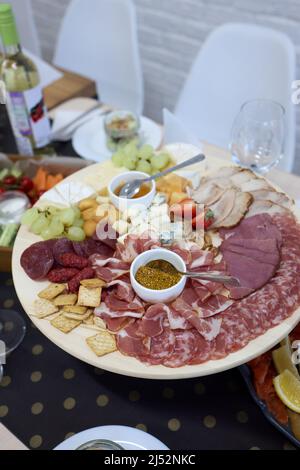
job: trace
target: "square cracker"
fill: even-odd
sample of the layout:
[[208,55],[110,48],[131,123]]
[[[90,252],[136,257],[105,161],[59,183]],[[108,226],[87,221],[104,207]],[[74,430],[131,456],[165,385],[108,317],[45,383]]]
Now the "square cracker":
[[94,325],[101,329],[106,330],[106,324],[102,318],[95,316],[94,315],[93,321]]
[[82,306],[91,307],[96,307],[100,306],[101,300],[101,294],[102,290],[100,287],[94,288],[87,288],[83,286],[80,286],[78,297],[78,305]]
[[94,325],[94,315],[92,309],[88,309],[86,313],[89,313],[89,315],[86,320],[85,320],[82,322],[86,325]]
[[53,302],[55,306],[68,306],[75,305],[77,301],[77,294],[62,294],[55,298]]
[[40,319],[42,319],[57,312],[59,310],[57,306],[53,305],[53,303],[48,300],[44,299],[37,299],[34,303],[35,316]]
[[93,279],[91,279],[83,280],[79,283],[83,286],[87,288],[91,288],[104,287],[107,285],[106,282],[100,279],[96,278]]
[[51,321],[51,325],[66,334],[70,332],[81,324],[81,321],[65,318],[63,314]]
[[52,300],[64,292],[66,287],[65,284],[57,284],[51,283],[47,288],[41,291],[38,295],[41,299]]
[[67,312],[63,312],[64,317],[69,319],[76,320],[80,321],[81,322],[87,319],[90,315],[89,313],[83,315],[81,314],[71,313]]
[[[88,310],[87,307],[85,307],[77,305],[72,305],[74,306],[64,306],[63,308],[63,312],[76,314],[80,315],[84,315],[86,314]],[[89,314],[90,316],[90,313]]]
[[99,357],[113,352],[117,350],[116,341],[114,336],[108,332],[106,331],[102,331],[97,334],[97,335],[87,338],[86,341],[88,345],[95,354]]

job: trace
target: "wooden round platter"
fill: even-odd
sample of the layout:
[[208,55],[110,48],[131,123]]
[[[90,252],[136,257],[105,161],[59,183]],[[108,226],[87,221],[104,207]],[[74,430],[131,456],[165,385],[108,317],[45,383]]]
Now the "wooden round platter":
[[[83,361],[95,367],[119,374],[135,377],[160,380],[173,379],[181,379],[209,375],[224,371],[238,366],[245,363],[271,349],[290,333],[300,321],[300,307],[291,316],[279,325],[269,330],[264,334],[249,343],[246,347],[219,360],[209,361],[203,364],[178,368],[169,368],[162,366],[148,366],[133,358],[125,356],[117,352],[98,358],[88,347],[85,340],[88,336],[93,336],[96,332],[80,326],[67,335],[56,329],[46,320],[40,320],[33,316],[30,317],[35,326],[51,341],[66,352]],[[35,282],[28,277],[20,266],[20,258],[24,250],[41,239],[28,231],[26,227],[22,226],[15,241],[13,254],[12,265],[13,278],[16,291],[25,312],[29,315],[33,314],[33,305],[38,293],[50,283],[46,282]],[[75,181],[88,184],[98,191],[108,185],[111,178],[125,170],[114,168],[110,161],[90,166],[65,179],[64,182]],[[200,172],[201,176],[222,167],[230,165],[227,161],[211,158],[191,169],[191,173],[195,175],[195,171]],[[179,144],[168,147],[176,161],[194,156],[198,150],[194,147]],[[295,209],[295,214],[300,222],[300,211]],[[188,177],[188,170],[185,175]]]

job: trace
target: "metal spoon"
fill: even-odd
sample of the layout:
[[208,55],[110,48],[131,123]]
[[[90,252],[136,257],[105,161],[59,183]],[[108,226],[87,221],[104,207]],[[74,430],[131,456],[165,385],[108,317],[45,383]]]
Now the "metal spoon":
[[147,178],[134,180],[125,184],[121,190],[119,195],[120,197],[130,199],[137,195],[140,190],[141,185],[145,183],[150,182],[159,178],[167,175],[173,172],[203,161],[206,157],[202,154],[200,154],[190,159],[185,161],[175,166]]
[[220,272],[203,272],[199,273],[191,272],[185,272],[177,271],[179,274],[196,279],[201,279],[215,282],[230,286],[231,287],[240,287],[240,283],[238,279],[233,277],[224,275],[219,273]]

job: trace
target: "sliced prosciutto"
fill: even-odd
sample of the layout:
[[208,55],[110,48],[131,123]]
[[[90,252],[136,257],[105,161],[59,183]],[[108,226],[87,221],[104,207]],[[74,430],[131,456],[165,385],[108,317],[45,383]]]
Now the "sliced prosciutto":
[[193,242],[183,241],[174,243],[170,249],[181,257],[184,261],[187,266],[188,270],[202,270],[198,268],[212,265],[214,261],[214,256],[212,252],[208,251],[202,250],[197,243]]
[[121,277],[130,271],[130,264],[124,262],[116,258],[110,258],[104,259],[99,255],[92,255],[89,260],[93,267],[95,268],[96,276],[101,279],[108,283],[110,283],[115,280]]
[[116,247],[116,251],[117,255],[120,259],[126,263],[132,263],[137,256],[142,253],[151,249],[157,248],[161,246],[157,238],[158,237],[148,235],[148,234],[138,236],[136,235],[129,235],[125,238],[124,243],[118,243]]
[[117,336],[117,345],[120,352],[127,356],[140,357],[145,356],[149,353],[150,349],[151,342],[150,338],[145,337],[141,336],[138,332],[138,323],[133,323],[126,328],[120,331]]
[[139,330],[142,334],[151,338],[162,334],[164,330],[163,324],[169,309],[165,304],[157,304],[150,306],[147,310],[140,323]]
[[97,307],[94,312],[96,316],[103,317],[104,319],[104,316],[112,318],[128,317],[137,318],[142,318],[144,314],[144,308],[140,308],[137,310],[128,310],[122,309],[118,310],[117,308],[113,309],[109,306],[107,304],[109,296],[106,296],[105,301],[101,303],[100,307]]

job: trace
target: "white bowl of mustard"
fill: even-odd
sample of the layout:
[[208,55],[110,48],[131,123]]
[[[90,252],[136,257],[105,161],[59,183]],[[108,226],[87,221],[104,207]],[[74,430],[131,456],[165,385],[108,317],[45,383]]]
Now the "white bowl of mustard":
[[123,212],[134,206],[138,205],[147,209],[152,203],[156,193],[156,185],[154,181],[146,183],[141,186],[141,190],[135,198],[129,199],[119,197],[118,193],[120,192],[122,188],[125,184],[134,180],[139,179],[149,178],[149,175],[145,173],[136,171],[130,171],[121,174],[112,179],[108,187],[109,196],[111,201],[116,208],[122,212]]
[[136,276],[140,267],[148,265],[151,261],[161,260],[166,261],[175,267],[179,271],[186,272],[186,266],[182,258],[177,254],[165,249],[159,248],[147,251],[138,256],[134,261],[131,266],[130,272],[131,284],[134,290],[139,297],[146,302],[153,304],[160,303],[168,303],[174,301],[179,296],[180,296],[184,289],[186,284],[186,276],[182,275],[179,281],[173,286],[166,289],[157,290],[146,288],[137,281]]

